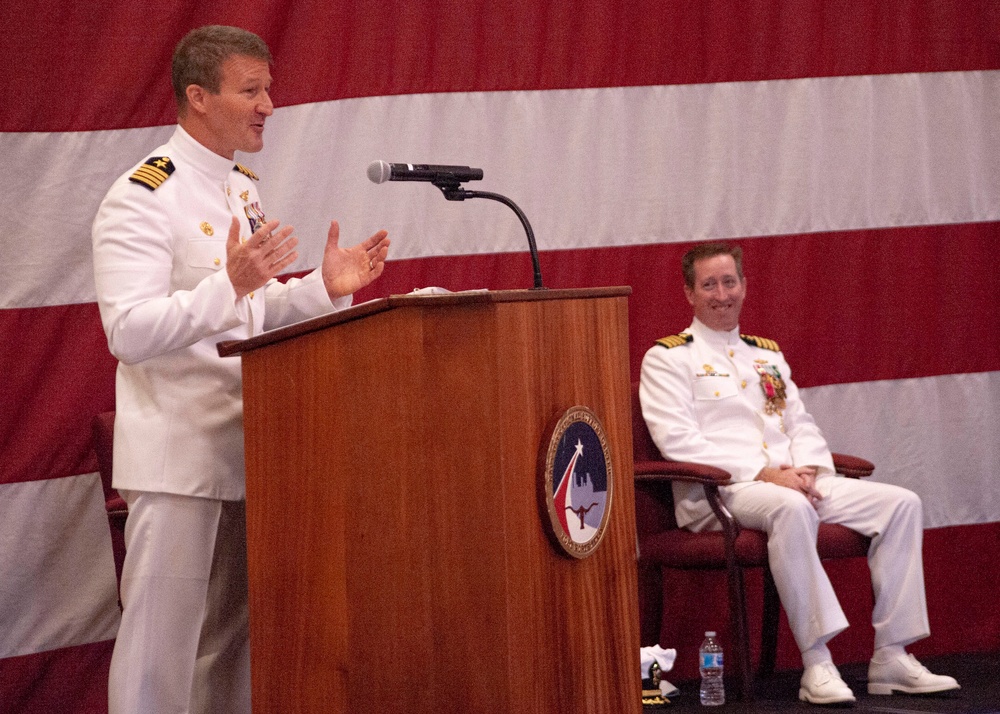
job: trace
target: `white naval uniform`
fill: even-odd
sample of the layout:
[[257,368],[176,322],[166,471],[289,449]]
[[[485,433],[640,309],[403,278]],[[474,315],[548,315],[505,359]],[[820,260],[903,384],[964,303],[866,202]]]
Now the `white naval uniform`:
[[[715,466],[731,473],[733,484],[719,488],[724,502],[741,525],[768,532],[769,561],[780,597],[799,648],[803,651],[836,635],[849,625],[815,550],[819,522],[839,523],[873,538],[868,557],[875,597],[873,620],[876,647],[913,642],[929,635],[922,567],[922,511],[919,497],[904,488],[835,475],[829,448],[818,427],[806,411],[782,353],[749,343],[737,331],[713,331],[696,319],[686,332],[690,339],[670,348],[658,344],[647,351],[642,363],[639,393],[643,414],[654,442],[666,458]],[[719,527],[699,484],[674,483],[677,524],[695,531]],[[814,508],[802,494],[786,487],[754,480],[762,468],[783,466],[814,466],[818,472],[816,487],[824,497]],[[760,372],[776,369],[786,386],[786,405],[781,413],[767,414]]]
[[[238,358],[219,358],[215,347],[219,341],[247,338],[268,329],[349,306],[351,297],[331,303],[319,270],[285,284],[274,281],[238,301],[226,271],[226,243],[233,215],[239,219],[241,240],[247,239],[263,218],[254,178],[177,128],[169,141],[150,154],[154,166],[140,164],[133,170],[154,178],[152,186],[131,181],[132,169],[113,183],[93,223],[94,268],[99,308],[111,352],[118,359],[113,483],[131,505],[126,530],[127,553],[122,578],[123,617],[113,658],[110,685],[111,712],[232,711],[249,710],[248,691],[231,702],[217,672],[231,670],[248,684],[245,572],[244,479],[241,364]],[[172,165],[173,173],[155,175]],[[211,621],[221,608],[220,622]],[[209,701],[219,691],[220,701]]]

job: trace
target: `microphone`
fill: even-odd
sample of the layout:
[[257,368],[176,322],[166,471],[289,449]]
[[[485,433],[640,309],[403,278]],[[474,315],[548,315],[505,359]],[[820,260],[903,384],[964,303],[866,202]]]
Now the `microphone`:
[[380,184],[386,181],[423,181],[435,183],[456,184],[467,181],[483,180],[483,170],[466,166],[454,166],[419,164],[387,163],[383,161],[374,161],[367,167],[367,176],[373,183]]
[[493,200],[505,204],[514,211],[525,230],[531,256],[534,273],[534,289],[544,289],[533,231],[527,218],[521,209],[510,199],[500,194],[482,191],[470,191],[461,186],[462,181],[483,180],[483,170],[464,166],[450,166],[419,164],[388,163],[381,161],[374,161],[367,167],[367,176],[373,183],[380,184],[386,181],[420,181],[429,182],[442,191],[448,201],[463,201],[469,198],[481,198]]

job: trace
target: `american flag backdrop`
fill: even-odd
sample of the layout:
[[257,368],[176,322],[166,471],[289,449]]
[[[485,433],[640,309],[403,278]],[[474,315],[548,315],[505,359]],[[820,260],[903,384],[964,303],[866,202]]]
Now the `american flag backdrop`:
[[655,339],[687,327],[691,314],[681,289],[679,257],[693,240],[734,239],[744,247],[749,294],[740,328],[778,341],[832,447],[876,462],[875,478],[910,487],[925,500],[927,579],[944,573],[965,602],[958,612],[929,590],[933,634],[927,651],[1000,647],[1000,617],[988,604],[1000,585],[995,563],[1000,547],[1000,446],[1000,193],[1000,6],[992,0],[636,0],[512,0],[255,1],[40,3],[6,0],[0,5],[7,98],[0,107],[0,191],[5,227],[0,245],[0,712],[97,712],[105,710],[107,666],[118,620],[111,547],[90,437],[91,418],[114,405],[114,368],[95,307],[89,225],[110,182],[170,136],[175,113],[168,72],[173,46],[187,30],[203,24],[235,24],[260,34],[273,50],[275,114],[267,121],[264,152],[236,157],[258,174],[267,216],[293,224],[301,240],[299,272],[318,264],[329,219],[338,218],[348,244],[386,227],[393,243],[385,276],[356,300],[425,287],[506,289],[532,286],[523,228],[509,209],[490,201],[447,202],[430,184],[371,184],[364,173],[371,160],[482,167],[485,179],[468,187],[505,194],[519,204],[534,226],[546,287],[630,285],[630,359],[635,379],[643,352]]

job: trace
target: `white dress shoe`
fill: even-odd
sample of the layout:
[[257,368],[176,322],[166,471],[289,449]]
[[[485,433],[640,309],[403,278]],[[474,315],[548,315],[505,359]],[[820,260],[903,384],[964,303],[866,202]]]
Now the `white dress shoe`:
[[846,683],[842,680],[836,667],[832,662],[824,662],[807,668],[803,673],[800,684],[799,700],[815,704],[839,704],[855,702],[855,696]]
[[953,677],[933,674],[912,655],[907,653],[891,659],[887,662],[869,661],[867,693],[875,695],[890,695],[895,691],[913,694],[934,693],[958,689],[961,687]]

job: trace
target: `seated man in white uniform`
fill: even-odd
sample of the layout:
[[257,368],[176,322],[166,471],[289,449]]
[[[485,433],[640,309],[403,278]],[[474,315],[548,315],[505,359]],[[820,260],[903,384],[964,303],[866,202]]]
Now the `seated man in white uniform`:
[[[741,248],[717,243],[695,246],[682,260],[686,296],[694,311],[694,321],[684,332],[659,341],[646,354],[641,367],[640,397],[643,413],[654,442],[666,458],[715,466],[731,473],[733,484],[719,488],[725,505],[741,525],[767,532],[769,563],[804,664],[799,699],[816,704],[838,704],[856,700],[832,661],[827,642],[849,626],[815,549],[819,522],[840,523],[873,539],[868,557],[874,593],[875,650],[868,669],[868,693],[877,694],[938,692],[960,688],[954,678],[932,674],[903,648],[929,635],[922,567],[922,506],[917,494],[897,486],[837,476],[827,444],[803,404],[784,357],[773,341],[740,334],[738,320],[746,292]],[[677,524],[694,531],[720,527],[699,484],[674,483]]]
[[265,123],[272,113],[269,49],[260,38],[239,28],[212,26],[191,31],[175,48],[172,76],[179,118],[171,140],[144,157],[112,185],[92,225],[97,299],[111,352],[118,358],[113,483],[130,506],[125,535],[127,550],[121,584],[123,614],[110,668],[109,711],[113,714],[250,711],[241,364],[238,358],[220,358],[215,347],[219,341],[249,338],[268,329],[350,306],[352,293],[381,276],[389,244],[384,230],[347,249],[339,247],[339,225],[331,221],[321,266],[301,280],[274,280],[298,257],[292,229],[266,217],[256,189],[257,175],[235,161],[235,153],[261,151]]

